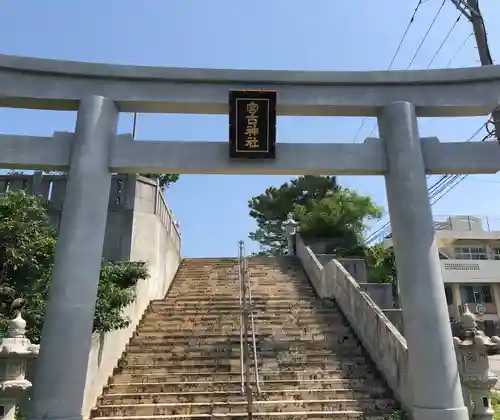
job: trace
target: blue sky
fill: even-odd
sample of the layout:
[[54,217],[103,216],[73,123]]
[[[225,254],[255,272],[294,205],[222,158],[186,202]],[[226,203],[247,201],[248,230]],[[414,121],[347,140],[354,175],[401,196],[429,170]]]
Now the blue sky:
[[[329,0],[256,0],[252,2],[237,0],[48,0],[41,2],[25,0],[3,0],[2,5],[2,25],[0,29],[0,53],[58,59],[160,66],[267,69],[328,70],[370,70],[387,68],[416,4],[417,0],[352,0],[348,2]],[[247,201],[270,185],[280,185],[290,177],[274,176],[184,175],[166,194],[167,201],[179,219],[183,236],[183,254],[190,257],[235,256],[237,240],[245,238],[249,252],[258,249],[246,238],[255,225],[248,214]],[[152,140],[198,140],[227,141],[227,116],[142,115],[138,117],[137,138]],[[436,214],[473,214],[499,216],[500,177],[496,175],[478,175],[469,177],[432,208]],[[282,117],[278,119],[278,141],[295,142],[352,142],[363,118],[340,118]],[[76,113],[0,109],[0,126],[3,133],[35,135],[50,135],[54,131],[73,131]],[[430,68],[446,67],[453,57],[450,67],[475,66],[479,64],[472,37],[456,56],[457,50],[471,31],[470,24],[462,18]],[[420,119],[421,136],[438,135],[442,141],[464,141],[484,122],[485,118],[436,119]],[[442,1],[427,0],[421,7],[393,67],[405,70]],[[459,13],[447,0],[436,23],[410,68],[426,68]],[[487,27],[493,59],[500,57],[500,2],[492,0],[482,0],[481,4]],[[372,196],[377,203],[386,207],[384,183],[382,177],[339,177],[340,184]],[[132,115],[121,115],[119,132],[131,132]],[[371,118],[362,127],[358,142],[371,133],[375,123]]]

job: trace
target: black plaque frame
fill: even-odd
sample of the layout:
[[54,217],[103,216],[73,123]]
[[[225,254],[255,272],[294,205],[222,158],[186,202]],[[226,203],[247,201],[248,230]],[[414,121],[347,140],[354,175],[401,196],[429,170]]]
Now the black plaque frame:
[[[276,154],[276,111],[277,95],[276,91],[254,90],[245,90],[243,91],[230,91],[229,96],[229,152],[230,158],[274,159]],[[259,147],[254,149],[249,147],[245,144],[247,140],[245,136],[246,127],[242,113],[243,108],[253,101],[259,104],[258,116],[259,120],[259,130],[258,139]]]

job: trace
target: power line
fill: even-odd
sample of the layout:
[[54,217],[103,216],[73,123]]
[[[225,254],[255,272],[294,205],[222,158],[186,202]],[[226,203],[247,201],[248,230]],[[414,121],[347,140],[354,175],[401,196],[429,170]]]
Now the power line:
[[407,35],[411,26],[414,21],[417,12],[419,8],[422,3],[422,0],[419,0],[419,1],[413,13],[402,37],[394,54],[389,65],[389,69],[391,69],[398,54]]
[[[408,70],[411,65],[418,54],[425,41],[436,21],[438,17],[442,10],[446,0],[444,0],[437,12],[426,33],[420,43],[410,62],[406,68]],[[442,49],[460,20],[462,15],[459,15],[445,36],[443,40],[434,54],[432,58],[426,67],[427,70],[430,67],[437,56]],[[353,143],[355,142],[363,126],[367,119],[367,116],[363,121],[357,132]],[[377,123],[375,123],[372,129],[368,135],[368,137],[372,136],[375,131],[377,127]]]
[[[439,194],[445,191],[442,195],[431,202],[431,206],[435,204],[467,177],[468,175],[457,174],[459,175],[444,175],[436,182],[428,188],[429,197],[431,201]],[[364,241],[365,245],[380,236],[385,236],[389,233],[390,227],[390,221],[389,221],[369,235]],[[467,142],[471,141],[486,127],[490,120],[488,120],[477,129],[466,141]],[[480,141],[486,141],[493,134],[489,133]],[[446,191],[444,190],[450,188]]]
[[467,37],[459,47],[455,53],[448,62],[446,67],[449,67],[452,62],[458,55],[467,43],[472,36],[474,34],[471,31]]
[[435,204],[441,200],[443,198],[450,192],[460,183],[468,176],[466,175],[454,175],[447,185],[448,189],[442,195],[438,197],[433,201],[431,201],[431,206]]
[[443,1],[437,12],[434,17],[427,31],[421,41],[407,67],[407,69],[409,69],[413,63],[416,57],[420,51],[434,25],[442,10],[446,1],[447,0],[443,0]]
[[[448,188],[443,194],[434,200],[431,204],[432,205],[439,201],[455,188],[455,187],[466,179],[469,175],[470,174],[464,174],[462,175],[453,175],[451,179],[449,181],[445,186],[445,188]],[[483,142],[490,138],[494,136],[494,134],[487,133],[480,142]],[[436,196],[439,193],[443,191],[443,189],[440,190],[440,191],[435,194],[432,198]]]
[[450,29],[443,40],[438,48],[427,66],[428,69],[432,64],[439,53],[442,49],[446,42],[449,38],[451,34],[460,20],[462,15],[459,15]]
[[[489,45],[485,23],[479,7],[479,0],[451,0],[462,14],[470,21],[472,25],[481,64],[481,66],[486,66],[494,64]],[[496,133],[495,135],[498,142],[500,143],[500,110],[497,106],[492,112],[492,125],[494,125]]]
[[[458,174],[454,175],[444,175],[438,181],[428,188],[429,198],[431,201],[431,206],[435,204],[443,198],[457,186],[467,178],[467,174]],[[481,25],[481,28],[485,33],[484,22],[477,6],[477,0],[473,1],[469,0],[468,4],[468,8],[463,10],[457,6],[473,23],[476,18],[476,25]],[[475,132],[467,141],[471,141],[486,127],[487,133],[481,141],[486,141],[488,138],[496,136],[496,131],[495,117],[492,117]],[[430,26],[419,45],[408,67],[410,66],[417,55],[424,42],[437,19],[444,5],[444,0],[434,18]],[[365,243],[371,241],[378,236],[390,226],[390,220],[370,235]],[[430,66],[447,40],[460,19],[458,18],[450,29],[428,66]],[[475,32],[471,32],[459,47],[446,66],[449,66],[466,44],[471,37]],[[483,36],[484,40],[483,44],[485,44],[483,49],[489,53],[486,38],[487,37]],[[492,115],[498,114],[498,108],[492,111]],[[456,5],[463,2],[459,0],[456,1],[452,0]],[[488,59],[491,64],[491,55],[488,55]],[[471,12],[470,16],[463,12]],[[481,57],[483,65],[488,63],[483,63],[484,59]],[[376,124],[372,132],[376,129]],[[476,6],[476,9],[470,5]],[[474,12],[477,16],[473,15]]]
[[[400,50],[412,24],[413,24],[416,15],[420,7],[424,0],[419,0],[408,23],[406,28],[399,42],[395,52],[387,69],[387,71],[391,69]],[[369,117],[364,117],[353,139],[352,143],[355,143],[358,137],[368,118]]]
[[[443,191],[446,187],[452,183],[462,175],[445,175],[432,186],[428,189],[431,193],[429,198],[432,200],[436,195]],[[465,142],[469,142],[473,140],[488,124],[489,120],[488,120],[477,129]],[[483,142],[490,137],[491,133],[489,133],[480,140]],[[468,176],[466,174],[463,179]],[[444,186],[442,185],[444,182]],[[445,193],[443,196],[447,194]]]

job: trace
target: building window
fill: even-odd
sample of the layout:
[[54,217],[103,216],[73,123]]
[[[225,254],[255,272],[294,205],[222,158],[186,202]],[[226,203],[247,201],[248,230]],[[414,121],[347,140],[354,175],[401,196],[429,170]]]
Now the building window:
[[453,295],[452,288],[449,286],[445,286],[445,292],[447,305],[449,305],[453,304]]
[[493,248],[493,253],[495,261],[496,260],[500,260],[500,248]]
[[491,303],[492,299],[490,287],[489,285],[476,285],[472,286],[461,286],[461,295],[463,303]]
[[468,260],[487,260],[487,255],[485,247],[458,247],[454,249],[455,255],[455,259]]

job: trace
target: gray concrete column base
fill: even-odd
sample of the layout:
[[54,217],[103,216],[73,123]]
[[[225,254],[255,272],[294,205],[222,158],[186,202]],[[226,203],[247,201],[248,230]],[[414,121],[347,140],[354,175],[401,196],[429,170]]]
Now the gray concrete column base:
[[413,419],[416,420],[469,420],[469,416],[468,411],[466,407],[456,408],[443,409],[437,408],[428,408],[418,407],[414,406],[413,409]]

